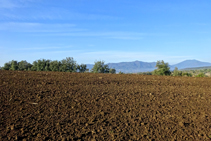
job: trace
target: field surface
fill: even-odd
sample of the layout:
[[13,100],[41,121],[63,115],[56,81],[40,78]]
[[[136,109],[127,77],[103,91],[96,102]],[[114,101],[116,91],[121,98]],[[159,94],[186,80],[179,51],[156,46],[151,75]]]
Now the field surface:
[[131,74],[125,75],[109,74],[73,73],[51,72],[11,71],[0,71],[0,140],[61,140],[87,140],[91,141],[112,140],[149,140],[153,141],[168,140],[172,141],[177,140],[210,140],[211,136],[211,78],[170,77],[160,76],[146,76]]

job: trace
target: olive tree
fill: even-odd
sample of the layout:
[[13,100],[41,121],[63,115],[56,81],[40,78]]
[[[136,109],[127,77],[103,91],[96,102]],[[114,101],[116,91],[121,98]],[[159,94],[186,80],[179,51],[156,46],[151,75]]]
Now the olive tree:
[[109,71],[109,73],[114,74],[116,73],[116,69],[112,68],[110,68]]
[[79,70],[79,72],[83,73],[84,72],[88,69],[87,68],[86,64],[80,64],[82,65],[77,65],[77,70]]
[[96,73],[109,73],[109,66],[104,64],[104,61],[99,61],[95,62],[95,63],[92,69],[91,68],[91,72]]
[[11,66],[9,70],[18,70],[18,62],[14,60],[11,61]]
[[179,71],[177,67],[176,66],[173,72],[173,76],[182,76],[182,71]]
[[44,71],[45,67],[45,60],[44,59],[42,60],[38,60],[37,63],[37,71]]
[[11,62],[7,62],[9,63],[5,63],[3,68],[1,69],[4,70],[10,70],[11,66]]
[[63,59],[61,62],[61,64],[60,71],[65,72],[76,72],[77,70],[77,66],[76,61],[73,61],[75,60],[71,57],[66,57],[66,59]]
[[162,60],[163,61],[157,61],[156,65],[157,69],[153,71],[153,75],[171,75],[171,73],[170,68],[168,63],[166,63]]
[[52,61],[43,59],[41,60],[41,59],[33,62],[33,66],[31,68],[32,71],[50,71],[50,67],[49,69],[50,63]]
[[31,68],[31,71],[37,71],[37,66],[38,62],[36,61],[34,61]]
[[20,61],[22,62],[18,62],[18,70],[30,70],[30,69],[32,66],[33,65],[29,63],[25,60]]
[[50,66],[50,64],[51,60],[45,60],[45,66],[44,71],[51,71]]
[[59,71],[61,66],[61,62],[56,60],[57,61],[52,61],[50,62],[50,66],[49,67],[51,71]]

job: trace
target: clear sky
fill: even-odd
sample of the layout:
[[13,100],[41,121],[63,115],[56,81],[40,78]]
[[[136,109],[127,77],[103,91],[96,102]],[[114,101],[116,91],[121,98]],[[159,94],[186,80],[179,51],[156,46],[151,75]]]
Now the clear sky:
[[187,59],[194,59],[207,62],[211,62],[211,0],[205,0],[201,1],[197,0],[0,0],[0,67],[6,62],[13,60],[21,61],[26,60],[31,63],[36,60],[41,59],[61,60],[72,56],[77,63],[85,63],[94,64],[95,61],[103,60],[107,63],[138,61],[153,62],[159,60],[163,60],[172,64],[178,63]]

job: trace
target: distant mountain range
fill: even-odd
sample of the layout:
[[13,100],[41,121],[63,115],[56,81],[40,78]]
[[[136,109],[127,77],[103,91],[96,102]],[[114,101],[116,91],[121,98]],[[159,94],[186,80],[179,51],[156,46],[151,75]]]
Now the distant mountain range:
[[[112,63],[110,63],[106,64],[111,68],[115,68],[117,72],[122,71],[120,72],[129,73],[134,73],[141,72],[154,71],[152,70],[156,69],[156,62],[149,62],[136,61],[132,62],[128,62]],[[181,70],[182,69],[190,68],[203,67],[211,66],[211,63],[198,61],[199,60],[186,60],[184,61],[174,65],[169,65],[171,70],[174,70],[175,66],[176,67]],[[87,68],[91,70],[93,66],[93,64],[87,64]]]
[[171,68],[175,69],[173,68],[177,67],[179,69],[191,68],[202,67],[211,66],[211,63],[198,61],[199,60],[186,60],[184,61],[179,63],[171,66]]

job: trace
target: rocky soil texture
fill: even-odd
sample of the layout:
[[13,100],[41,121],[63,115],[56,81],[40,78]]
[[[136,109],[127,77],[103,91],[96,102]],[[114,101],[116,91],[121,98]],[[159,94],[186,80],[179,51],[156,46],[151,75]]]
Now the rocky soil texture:
[[0,140],[63,140],[88,140],[92,141],[111,140],[149,140],[153,141],[166,140],[207,140],[211,139],[211,78],[170,77],[162,76],[146,76],[131,74],[103,74],[81,73],[45,72],[19,71],[0,71]]

